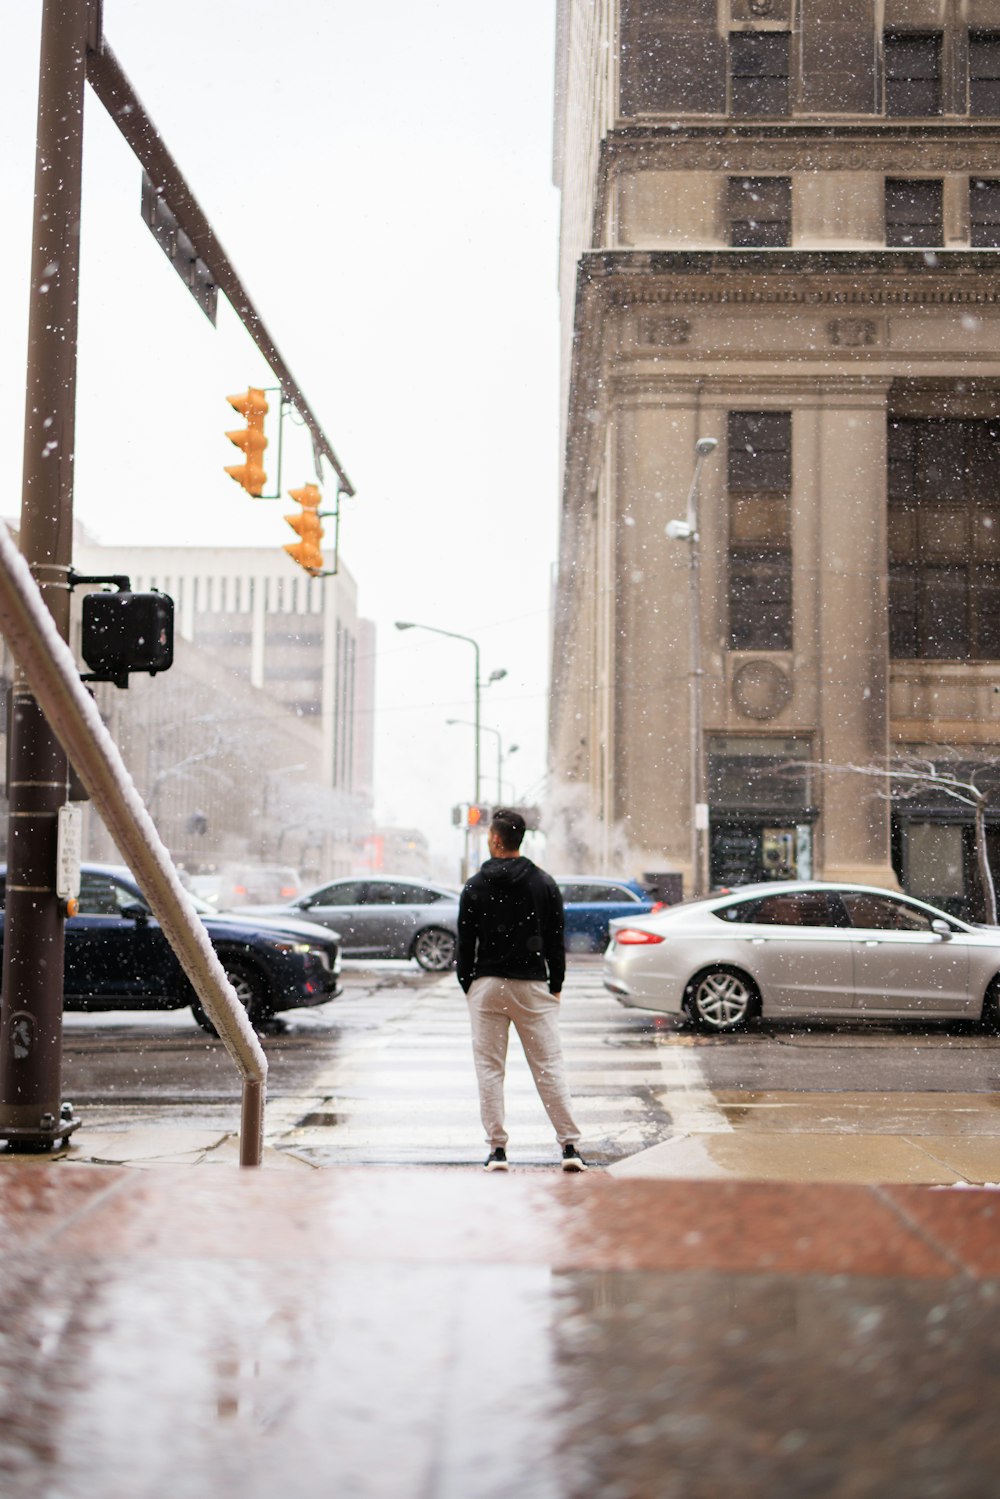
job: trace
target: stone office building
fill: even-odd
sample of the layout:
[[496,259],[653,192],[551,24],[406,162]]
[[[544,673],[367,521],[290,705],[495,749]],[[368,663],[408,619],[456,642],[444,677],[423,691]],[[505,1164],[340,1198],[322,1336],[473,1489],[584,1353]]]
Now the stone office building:
[[702,746],[709,879],[721,884],[779,873],[895,884],[969,910],[978,902],[967,810],[927,792],[893,802],[874,770],[902,753],[974,769],[1000,755],[1000,134],[1000,0],[559,0],[555,172],[562,195],[561,277],[565,432],[561,546],[555,619],[551,751],[554,778],[576,791],[595,869],[622,832],[638,862],[693,872],[688,545],[665,537],[664,522],[684,516],[699,436],[718,439],[699,479]]

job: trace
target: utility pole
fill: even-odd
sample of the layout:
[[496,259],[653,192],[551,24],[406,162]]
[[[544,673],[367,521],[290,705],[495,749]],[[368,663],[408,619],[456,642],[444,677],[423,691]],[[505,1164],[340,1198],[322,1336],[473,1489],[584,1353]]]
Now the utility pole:
[[[63,639],[68,639],[70,603],[68,573],[72,558],[73,488],[83,116],[88,28],[93,14],[88,0],[44,0],[40,58],[20,546]],[[55,891],[57,820],[67,792],[67,761],[20,670],[15,675],[8,721],[9,812],[2,999],[0,1003],[0,1136],[15,1148],[46,1149],[73,1129],[77,1121],[62,1117],[61,1082],[64,911]]]
[[685,541],[689,549],[690,749],[691,805],[691,892],[696,899],[707,894],[709,885],[708,854],[709,807],[706,801],[703,732],[703,676],[701,637],[700,539],[699,530],[699,482],[703,464],[718,446],[718,439],[700,436],[695,443],[695,463],[687,503],[686,520],[668,522],[665,529],[668,539]]

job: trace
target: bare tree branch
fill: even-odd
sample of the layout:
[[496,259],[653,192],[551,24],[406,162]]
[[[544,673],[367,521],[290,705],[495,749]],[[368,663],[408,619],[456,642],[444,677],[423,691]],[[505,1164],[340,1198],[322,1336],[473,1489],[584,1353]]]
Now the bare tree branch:
[[[983,889],[987,921],[992,925],[997,925],[997,897],[987,851],[985,813],[996,788],[983,788],[976,783],[976,775],[997,768],[993,762],[984,762],[970,773],[963,774],[943,769],[933,761],[919,756],[901,756],[882,766],[798,761],[789,761],[778,770],[811,770],[823,774],[851,774],[889,782],[889,789],[875,793],[882,799],[891,801],[912,800],[920,791],[932,789],[971,809],[973,813],[974,841],[978,868]],[[958,758],[951,746],[942,748],[942,758],[952,758],[958,764]]]

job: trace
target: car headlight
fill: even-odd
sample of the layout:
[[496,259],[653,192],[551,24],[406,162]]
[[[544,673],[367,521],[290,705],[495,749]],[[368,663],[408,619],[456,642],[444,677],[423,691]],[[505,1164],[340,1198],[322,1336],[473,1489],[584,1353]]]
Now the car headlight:
[[311,951],[316,951],[306,942],[297,942],[287,939],[272,939],[268,945],[275,951],[286,954],[296,954],[303,955]]
[[271,950],[287,955],[296,955],[304,958],[311,957],[324,969],[328,972],[332,969],[330,952],[327,947],[315,945],[305,941],[295,941],[291,939],[272,939],[269,944]]

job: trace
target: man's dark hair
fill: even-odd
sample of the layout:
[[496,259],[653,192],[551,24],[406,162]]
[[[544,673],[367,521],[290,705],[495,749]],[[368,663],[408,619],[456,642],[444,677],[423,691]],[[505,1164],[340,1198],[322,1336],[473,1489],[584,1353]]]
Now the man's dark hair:
[[526,829],[525,820],[521,814],[513,809],[500,807],[494,810],[490,827],[506,852],[515,852],[520,848]]

